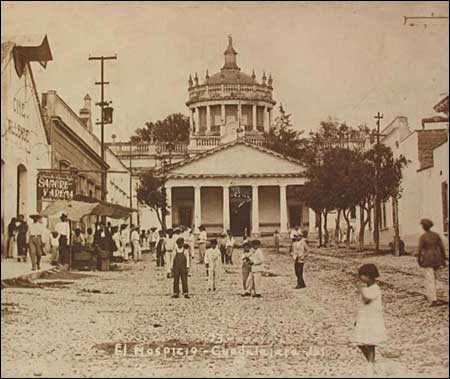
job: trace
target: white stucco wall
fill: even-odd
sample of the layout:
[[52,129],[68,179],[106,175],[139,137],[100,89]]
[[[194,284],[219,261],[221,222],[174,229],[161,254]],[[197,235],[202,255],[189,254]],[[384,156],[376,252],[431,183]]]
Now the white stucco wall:
[[[47,142],[36,96],[36,92],[31,79],[28,66],[21,78],[17,76],[12,59],[2,67],[1,82],[1,148],[2,170],[2,191],[1,214],[7,224],[12,217],[16,217],[17,207],[17,167],[22,164],[26,169],[26,187],[23,192],[25,196],[22,213],[27,216],[37,211],[37,198],[36,191],[37,169],[50,169],[50,149]],[[25,140],[17,135],[24,131],[29,134]]]

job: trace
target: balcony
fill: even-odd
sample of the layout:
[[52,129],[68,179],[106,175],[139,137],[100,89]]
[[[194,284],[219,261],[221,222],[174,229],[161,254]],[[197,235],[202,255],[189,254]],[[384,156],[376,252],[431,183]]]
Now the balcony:
[[[160,153],[167,154],[169,153],[169,149],[166,143],[161,143],[157,144],[153,143],[144,143],[132,144],[130,148],[130,142],[121,142],[117,143],[112,143],[107,145],[113,153],[119,157],[130,157],[130,155],[133,157],[142,157],[158,155],[158,149]],[[187,153],[188,143],[174,143],[171,151],[172,155],[186,155]]]
[[189,91],[189,100],[187,101],[187,105],[200,101],[213,100],[225,100],[234,99],[264,101],[275,104],[272,98],[272,89],[269,87],[261,85],[251,85],[229,84],[215,84],[213,85],[203,85],[191,88]]

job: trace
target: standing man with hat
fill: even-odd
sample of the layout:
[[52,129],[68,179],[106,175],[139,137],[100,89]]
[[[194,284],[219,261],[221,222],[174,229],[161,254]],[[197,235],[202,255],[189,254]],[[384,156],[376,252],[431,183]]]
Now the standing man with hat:
[[55,227],[55,231],[58,232],[59,238],[59,255],[61,264],[68,268],[69,262],[69,248],[70,230],[70,226],[68,220],[67,214],[62,213],[60,217],[60,222],[57,223]]
[[29,217],[34,221],[29,225],[28,231],[28,235],[29,249],[32,266],[32,271],[36,271],[36,269],[40,270],[40,262],[42,254],[42,247],[43,243],[42,241],[42,237],[44,233],[44,226],[40,221],[42,217],[38,214],[34,214]]
[[428,219],[422,219],[421,224],[425,232],[421,236],[419,240],[418,255],[418,265],[423,268],[426,293],[432,307],[433,307],[445,304],[437,300],[436,283],[436,274],[441,267],[445,267],[446,264],[445,259],[445,248],[439,234],[432,231],[433,222]]

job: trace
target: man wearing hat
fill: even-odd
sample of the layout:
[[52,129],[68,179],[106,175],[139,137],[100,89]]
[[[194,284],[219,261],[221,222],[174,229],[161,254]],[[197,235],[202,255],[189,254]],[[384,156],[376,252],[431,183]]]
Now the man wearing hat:
[[32,266],[32,270],[36,272],[36,269],[40,269],[40,262],[42,254],[42,244],[43,246],[42,237],[44,233],[43,225],[40,221],[42,217],[38,214],[34,214],[29,217],[34,221],[29,225],[28,232],[29,249]]
[[58,232],[59,238],[59,255],[61,263],[67,267],[69,263],[69,249],[70,227],[67,215],[63,213],[60,216],[60,222],[57,223],[55,227],[55,231]]
[[422,219],[421,224],[424,231],[419,240],[418,255],[418,265],[423,268],[426,293],[431,306],[433,307],[445,304],[437,300],[436,283],[436,276],[438,269],[445,266],[445,248],[439,234],[432,231],[433,222],[428,219]]

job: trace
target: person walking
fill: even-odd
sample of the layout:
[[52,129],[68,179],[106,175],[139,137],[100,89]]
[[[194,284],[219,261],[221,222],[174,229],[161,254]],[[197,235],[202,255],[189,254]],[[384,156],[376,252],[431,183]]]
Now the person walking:
[[136,227],[132,230],[130,238],[133,250],[133,258],[134,262],[137,262],[142,261],[142,256],[141,247],[140,236],[138,227]]
[[21,260],[26,263],[27,259],[27,241],[28,225],[25,220],[24,215],[19,215],[18,219],[17,230],[17,249],[18,255],[17,259],[20,263]]
[[49,242],[50,246],[51,264],[55,266],[59,265],[59,236],[57,231],[52,231],[54,232],[51,232],[50,240]]
[[295,238],[292,249],[292,254],[294,261],[294,269],[297,279],[297,285],[294,289],[301,289],[306,287],[303,276],[304,270],[304,265],[305,259],[308,254],[308,246],[305,238],[300,235],[296,235]]
[[[247,242],[243,244],[242,249],[243,247],[243,252],[241,258],[241,263],[242,281],[244,293],[243,292],[242,296],[251,296],[251,294],[249,290],[247,290],[247,282],[251,273],[251,261],[250,259],[253,253],[251,246],[249,242]],[[254,287],[253,283],[251,283],[250,288]]]
[[59,256],[61,264],[66,268],[68,268],[69,262],[69,249],[70,227],[66,213],[65,215],[63,212],[60,217],[60,221],[55,225],[55,230],[59,236]]
[[28,234],[29,248],[32,267],[32,271],[40,270],[40,263],[42,255],[42,248],[43,244],[42,240],[43,230],[43,225],[40,221],[41,217],[39,214],[34,214],[29,217],[34,221],[29,225]]
[[188,269],[189,271],[188,258],[189,252],[185,245],[183,237],[179,237],[176,241],[173,259],[172,261],[173,281],[173,293],[172,298],[179,298],[180,292],[179,284],[181,279],[183,295],[187,299],[189,298],[188,285]]
[[7,230],[7,258],[17,258],[18,255],[17,250],[17,243],[16,239],[17,235],[17,218],[13,217],[8,225]]
[[202,225],[200,225],[199,228],[198,244],[199,254],[199,262],[200,264],[204,264],[204,258],[206,250],[207,236],[206,228]]
[[209,273],[208,278],[208,291],[216,291],[219,274],[221,267],[221,256],[220,251],[218,247],[218,242],[215,238],[210,241],[210,246],[207,250],[205,256],[205,263]]
[[156,243],[156,259],[157,267],[163,267],[165,264],[164,260],[164,256],[165,252],[164,253],[165,235],[164,233],[161,229],[158,234],[158,239]]
[[375,369],[375,347],[386,341],[387,337],[383,315],[382,296],[381,290],[375,280],[380,276],[377,267],[373,264],[365,264],[359,268],[358,274],[360,282],[358,288],[361,300],[359,309],[357,315],[353,337],[353,341],[363,353],[367,361],[367,377],[373,377]]
[[262,286],[262,273],[264,270],[265,261],[265,257],[261,247],[261,242],[258,240],[252,240],[252,247],[254,251],[250,257],[251,267],[251,272],[247,280],[247,292],[251,294],[252,297],[261,297],[261,295],[256,292],[260,291]]
[[233,236],[232,235],[230,230],[228,230],[225,242],[225,247],[226,251],[225,256],[225,260],[226,264],[228,264],[233,265],[233,261],[232,258],[235,241]]
[[169,278],[173,277],[173,270],[172,272],[173,264],[173,256],[175,252],[175,238],[173,234],[173,229],[169,229],[165,232],[167,233],[167,237],[165,238],[164,249],[165,253],[166,273],[167,278]]
[[421,223],[424,233],[420,236],[418,250],[418,265],[422,268],[424,276],[424,282],[426,291],[426,295],[430,303],[430,306],[434,307],[446,304],[445,303],[437,300],[436,277],[440,268],[446,266],[445,248],[439,234],[432,231],[433,223],[430,219],[422,219]]

